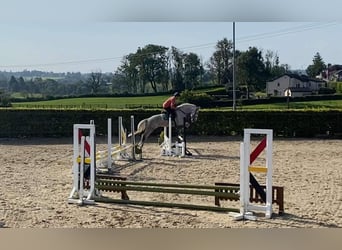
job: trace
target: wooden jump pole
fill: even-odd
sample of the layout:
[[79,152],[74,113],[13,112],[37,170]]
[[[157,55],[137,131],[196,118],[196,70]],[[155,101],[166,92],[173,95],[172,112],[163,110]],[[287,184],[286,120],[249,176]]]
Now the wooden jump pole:
[[212,189],[217,190],[215,189],[229,190],[238,192],[241,188],[237,186],[217,185],[204,185],[188,184],[168,183],[162,183],[146,182],[126,181],[119,180],[101,179],[97,179],[96,181],[97,183],[104,182],[109,184],[107,185],[128,185],[143,186],[164,187],[183,188],[204,189]]
[[148,201],[125,200],[119,199],[115,199],[100,197],[96,197],[95,200],[99,202],[110,203],[119,204],[130,205],[151,206],[158,207],[177,208],[195,210],[213,211],[220,212],[239,212],[239,209],[232,208],[228,208],[213,206],[197,205],[193,204],[173,203],[160,202]]
[[99,202],[110,203],[119,204],[130,205],[151,206],[158,207],[177,208],[195,210],[213,211],[220,212],[239,212],[239,209],[232,208],[228,208],[213,206],[197,205],[193,204],[173,203],[160,202],[148,201],[125,200],[119,199],[115,199],[100,197],[96,197],[95,200]]
[[[137,182],[130,181],[110,180],[106,179],[102,180],[101,179],[96,181],[96,188],[102,191],[116,191],[114,192],[123,191],[128,191],[126,190],[135,191],[151,192],[164,193],[187,194],[199,195],[214,196],[216,197],[231,199],[240,197],[238,196],[239,187],[233,186],[206,185],[183,184],[165,183],[159,183]],[[206,191],[211,190],[213,191]]]
[[[128,191],[147,192],[159,193],[180,194],[191,195],[214,196],[216,200],[218,198],[234,200],[239,200],[239,186],[207,185],[184,184],[166,183],[140,182],[103,179],[98,179],[96,182],[96,188],[102,191],[124,192]],[[165,207],[212,211],[225,212],[234,212],[236,213],[240,210],[236,208],[226,208],[214,206],[209,206],[194,204],[175,203],[154,201],[128,200],[129,199],[114,199],[103,197],[96,197],[95,200],[101,202],[136,205]]]
[[135,191],[146,192],[161,193],[180,194],[197,195],[212,196],[226,198],[232,198],[237,197],[237,195],[232,193],[219,192],[211,191],[197,190],[195,189],[165,188],[158,187],[140,186],[129,185],[125,186],[113,186],[103,185],[100,184],[95,187],[102,191]]

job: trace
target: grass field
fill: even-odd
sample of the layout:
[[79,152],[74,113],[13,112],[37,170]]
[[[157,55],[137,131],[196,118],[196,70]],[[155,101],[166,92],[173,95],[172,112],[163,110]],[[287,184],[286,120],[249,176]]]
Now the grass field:
[[275,110],[282,109],[289,109],[287,108],[294,109],[342,109],[342,100],[327,100],[325,101],[318,101],[298,102],[290,102],[289,105],[286,103],[263,104],[255,105],[251,105],[239,107],[240,109],[247,110],[262,110],[277,109]]
[[80,107],[103,108],[123,108],[146,107],[161,107],[163,102],[168,96],[150,96],[146,97],[104,97],[82,98],[78,98],[62,99],[46,101],[32,102],[28,102],[12,103],[13,107],[54,107],[52,106],[59,107],[73,107],[71,106]]
[[[20,108],[18,107],[29,108],[80,108],[109,109],[140,108],[161,108],[163,102],[168,96],[165,95],[161,96],[135,97],[107,97],[99,98],[101,97],[85,98],[76,98],[64,99],[45,101],[12,103],[13,107]],[[289,109],[342,109],[342,100],[327,100],[325,101],[294,102],[289,102]],[[265,104],[253,105],[237,106],[238,110],[270,110],[288,109],[287,103],[276,103],[272,104]],[[219,108],[225,110],[231,110],[231,106],[226,108]]]

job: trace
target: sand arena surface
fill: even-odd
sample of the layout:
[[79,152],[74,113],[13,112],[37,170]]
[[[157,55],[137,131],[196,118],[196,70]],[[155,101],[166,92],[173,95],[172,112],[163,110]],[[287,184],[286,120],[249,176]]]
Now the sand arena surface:
[[[342,140],[333,140],[275,139],[273,147],[273,163],[274,167],[273,180],[274,185],[284,186],[285,204],[285,216],[275,215],[270,221],[258,216],[258,221],[235,221],[225,213],[165,208],[134,206],[98,203],[93,206],[79,206],[67,203],[72,184],[72,138],[66,139],[0,139],[1,164],[0,169],[0,227],[19,228],[80,228],[84,227],[99,228],[297,228],[342,227]],[[135,163],[118,161],[117,171],[133,180],[161,182],[171,182],[212,185],[216,182],[239,183],[239,145],[242,138],[222,137],[189,137],[188,146],[194,156],[185,158],[165,157],[159,156],[159,147],[154,137],[145,144],[143,161]],[[143,193],[128,192],[132,199],[169,201],[210,205],[215,204],[212,197]],[[99,150],[105,148],[105,139],[100,137],[97,141]],[[238,202],[221,202],[223,206],[238,207]],[[106,195],[120,198],[120,193],[103,193]],[[275,204],[274,213],[279,209]]]

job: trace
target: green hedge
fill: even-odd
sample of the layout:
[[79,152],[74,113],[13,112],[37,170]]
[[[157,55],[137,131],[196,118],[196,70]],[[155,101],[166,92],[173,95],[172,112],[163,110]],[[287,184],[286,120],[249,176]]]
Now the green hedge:
[[328,87],[332,88],[336,90],[336,93],[342,93],[342,82],[329,82],[328,85]]
[[[198,120],[189,130],[189,134],[198,135],[242,135],[243,128],[259,128],[274,129],[274,136],[295,137],[312,137],[321,134],[342,135],[342,111],[295,111],[291,110],[281,111],[217,111],[201,110],[199,116]],[[130,129],[130,116],[135,115],[135,125],[142,119],[158,113],[161,110],[103,110],[99,111],[83,110],[30,110],[0,109],[0,138],[8,137],[12,138],[19,137],[67,137],[72,136],[74,123],[89,123],[90,120],[95,120],[97,135],[103,135],[107,133],[107,118],[113,118],[113,133],[117,134],[117,117],[122,115],[125,128]],[[158,134],[161,130],[156,131]]]

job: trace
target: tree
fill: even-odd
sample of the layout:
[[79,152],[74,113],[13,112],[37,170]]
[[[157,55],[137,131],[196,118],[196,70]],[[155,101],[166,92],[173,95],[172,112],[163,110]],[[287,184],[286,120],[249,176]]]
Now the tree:
[[201,64],[200,59],[197,54],[194,53],[184,54],[184,77],[185,89],[191,89],[198,86],[200,82],[200,76],[203,75],[204,70],[202,65]]
[[121,71],[117,70],[113,76],[111,81],[112,83],[112,93],[126,93],[130,92],[132,93],[128,88],[129,85],[128,80],[128,79]]
[[167,47],[156,45],[150,44],[142,48],[138,48],[137,53],[132,53],[125,57],[123,63],[120,68],[120,71],[127,77],[130,87],[135,92],[138,88],[141,93],[145,93],[146,84],[150,83],[152,89],[155,93],[159,90],[156,88],[160,85],[165,86],[162,88],[167,88],[168,78],[168,57],[167,53],[168,49]]
[[280,65],[279,57],[277,53],[270,50],[267,50],[265,56],[265,68],[266,80],[272,79],[282,75],[283,74],[289,71],[289,66],[286,64],[284,64]]
[[171,47],[171,54],[169,58],[170,64],[170,70],[169,68],[172,87],[173,90],[178,90],[180,91],[185,89],[184,82],[184,68],[183,64],[184,58],[184,53],[182,52],[178,49],[174,47]]
[[233,51],[232,53],[233,46],[232,42],[227,40],[227,38],[224,38],[224,39],[217,42],[216,47],[215,45],[216,50],[210,58],[209,66],[211,71],[214,76],[217,83],[219,84],[226,85],[230,85],[232,82],[232,65]]
[[170,53],[170,58],[169,56],[170,64],[170,68],[169,70],[170,74],[170,78],[173,90],[181,91],[185,89],[191,89],[195,87],[199,86],[202,80],[202,76],[204,75],[204,69],[200,59],[198,55],[192,52],[188,53],[184,53],[178,49],[172,46]]
[[8,93],[7,93],[4,91],[0,89],[0,106],[3,107],[10,107],[11,105],[10,97],[9,97]]
[[18,80],[18,85],[19,91],[24,92],[28,91],[27,90],[27,87],[25,81],[23,77],[19,77]]
[[96,72],[92,72],[88,80],[88,83],[91,90],[91,94],[96,94],[98,93],[100,89],[103,84],[102,77],[102,72],[100,71]]
[[306,70],[307,75],[314,78],[315,77],[319,75],[322,71],[326,69],[326,66],[319,52],[317,52],[314,56],[313,60],[313,64],[309,65]]
[[[122,75],[125,79],[125,84],[126,82],[128,92],[133,93],[137,93],[139,83],[141,78],[139,75],[139,63],[138,56],[134,53],[128,54],[130,55],[125,56],[122,62],[122,64],[118,69],[117,73],[118,75]],[[144,88],[142,88],[142,93],[144,93]]]
[[239,84],[247,86],[248,90],[258,90],[256,91],[264,90],[266,86],[266,74],[265,65],[263,61],[262,52],[257,49],[258,48],[253,47],[249,47],[248,51],[243,52],[238,56],[237,61],[237,76]]
[[18,91],[18,82],[16,78],[12,75],[8,83],[8,90],[12,92],[14,92]]
[[[149,44],[139,51],[139,55],[141,58],[140,65],[140,69],[142,77],[145,81],[150,83],[151,87],[156,94],[157,92],[157,85],[159,84],[161,85],[168,82],[168,58],[167,54],[168,48],[163,46]],[[164,89],[165,91],[165,84]]]

